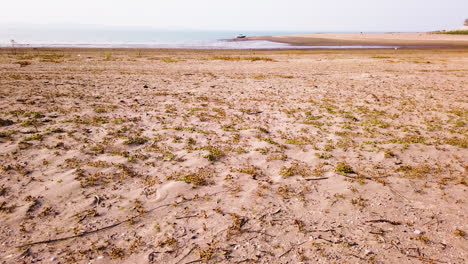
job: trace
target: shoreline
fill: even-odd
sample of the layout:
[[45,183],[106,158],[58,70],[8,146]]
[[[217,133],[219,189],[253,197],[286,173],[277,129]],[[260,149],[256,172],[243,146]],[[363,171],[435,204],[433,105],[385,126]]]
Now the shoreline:
[[402,48],[411,47],[420,48],[468,48],[468,36],[464,35],[452,35],[429,33],[320,33],[316,34],[293,35],[279,36],[255,36],[237,40],[238,41],[255,41],[262,40],[287,44],[297,46],[383,46],[398,46]]
[[191,51],[206,52],[246,52],[250,51],[254,52],[295,51],[354,51],[379,50],[385,51],[386,50],[436,50],[440,49],[447,50],[464,50],[468,49],[468,45],[397,45],[351,45],[331,45],[323,46],[321,45],[287,46],[283,48],[184,48],[171,48],[149,47],[124,47],[120,46],[114,47],[98,47],[92,46],[88,47],[72,46],[40,46],[18,47],[13,48],[11,47],[0,46],[0,51],[11,52],[15,49],[18,53],[36,50],[51,50],[60,51],[64,50],[69,51],[95,51],[99,50],[120,51],[142,50],[151,51],[183,51],[187,52]]
[[[317,33],[294,35],[250,36],[243,38],[220,39],[202,42],[185,42],[169,44],[167,43],[116,43],[47,43],[19,44],[14,48],[19,49],[39,49],[46,48],[69,49],[150,49],[173,50],[285,50],[330,49],[390,49],[394,48],[403,49],[428,49],[433,48],[437,49],[456,48],[468,48],[468,35],[455,35],[431,33],[424,33]],[[0,49],[7,49],[12,48],[10,44],[0,44]]]

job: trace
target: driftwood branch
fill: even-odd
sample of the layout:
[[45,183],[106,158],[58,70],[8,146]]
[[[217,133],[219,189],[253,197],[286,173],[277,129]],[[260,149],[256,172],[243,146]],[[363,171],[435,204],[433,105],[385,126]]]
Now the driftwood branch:
[[310,240],[307,240],[305,241],[294,245],[278,257],[279,258],[280,258],[286,255],[293,250],[293,249],[302,245],[309,241]]
[[341,176],[355,180],[362,179],[373,180],[375,181],[377,179],[387,178],[391,176],[385,176],[373,177],[361,176],[363,175],[352,176],[344,174],[340,174],[342,173],[338,174]]
[[188,251],[189,252],[185,254],[181,259],[177,261],[177,263],[181,263],[181,261],[190,255],[196,247],[196,246],[193,247]]
[[[80,237],[82,237],[102,231],[110,229],[118,226],[126,222],[134,221],[133,217],[128,219],[124,220],[104,227],[89,231],[86,231],[76,235],[65,237],[46,240],[33,242],[28,243],[17,246],[16,248],[20,248],[37,245],[42,244],[56,243],[57,242],[68,240]],[[177,205],[191,201],[193,199],[187,199],[178,203],[174,203],[164,204],[151,209],[146,212],[151,212],[161,208],[173,205]],[[217,193],[209,194],[210,196],[218,194],[223,192],[215,192]]]
[[379,219],[375,220],[369,220],[364,223],[388,223],[392,225],[401,225],[402,223],[397,221],[393,221],[385,219]]
[[264,235],[271,237],[276,237],[273,235],[271,235],[267,233],[261,231],[253,230],[243,230],[244,232],[249,233],[256,233]]
[[306,181],[315,181],[328,179],[330,177],[322,177],[318,178],[305,178]]
[[89,231],[83,232],[79,234],[72,236],[47,240],[40,241],[28,243],[18,246],[17,247],[17,248],[21,248],[36,245],[42,244],[53,243],[67,240],[75,238],[81,237],[101,231],[113,228],[114,227],[118,226],[130,220],[126,220],[108,226]]
[[176,217],[177,220],[189,218],[197,217],[200,215],[198,214],[194,215],[190,215],[186,216]]

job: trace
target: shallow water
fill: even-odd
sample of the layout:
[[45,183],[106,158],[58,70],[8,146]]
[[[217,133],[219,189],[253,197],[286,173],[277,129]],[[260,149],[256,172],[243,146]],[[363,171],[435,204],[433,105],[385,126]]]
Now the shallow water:
[[[240,42],[224,41],[220,40],[212,43],[195,44],[191,43],[179,44],[37,44],[19,45],[16,47],[28,48],[26,47],[37,48],[43,47],[56,48],[124,48],[145,49],[149,49],[153,48],[158,49],[214,49],[212,50],[221,49],[232,49],[247,50],[251,49],[255,50],[276,49],[386,49],[399,48],[399,46],[296,46],[287,44],[268,41],[244,41]],[[0,47],[11,47],[11,45],[6,45],[0,44]]]
[[335,48],[395,48],[386,46],[293,46],[286,44],[267,41],[231,41],[239,34],[244,34],[248,36],[262,36],[283,35],[302,34],[311,32],[275,31],[258,31],[244,32],[222,31],[196,31],[192,30],[182,31],[173,31],[149,29],[109,28],[105,28],[86,26],[69,28],[54,26],[17,26],[13,27],[0,27],[0,47],[12,47],[11,40],[15,41],[17,47],[49,47],[72,48],[157,48],[180,49],[312,49]]

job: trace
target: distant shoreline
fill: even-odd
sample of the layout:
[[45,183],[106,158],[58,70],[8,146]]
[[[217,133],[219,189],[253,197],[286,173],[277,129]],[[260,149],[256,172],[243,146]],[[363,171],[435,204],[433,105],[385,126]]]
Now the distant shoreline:
[[[45,48],[60,49],[153,49],[196,50],[274,50],[297,49],[382,49],[403,48],[407,49],[436,48],[468,48],[468,35],[456,35],[429,33],[315,33],[311,34],[267,36],[250,36],[240,39],[235,38],[214,40],[200,43],[192,42],[170,44],[152,43],[71,43],[17,44],[16,48],[25,49],[41,49]],[[12,48],[10,44],[1,44],[0,49],[5,49]]]
[[[253,47],[245,46],[239,47],[231,46],[221,47],[185,46],[181,47],[173,46],[173,47],[153,45],[119,44],[49,44],[25,45],[13,47],[6,45],[0,45],[0,49],[4,50],[9,49],[25,50],[34,49],[34,50],[41,49],[54,49],[61,50],[59,49],[70,50],[91,50],[95,49],[100,50],[124,50],[128,49],[143,50],[204,50],[208,51],[225,50],[304,50],[336,49],[343,50],[350,49],[348,50],[371,49],[383,49],[404,48],[400,46],[382,45],[343,45],[345,46],[331,45],[318,46],[290,45],[286,43],[272,41],[264,41],[269,42],[273,45],[252,46]],[[285,44],[283,45],[274,45],[275,44]],[[418,48],[416,45],[414,48]]]
[[429,48],[433,47],[460,48],[468,48],[468,35],[451,35],[428,33],[319,33],[317,34],[289,35],[287,36],[255,36],[237,40],[238,41],[254,41],[263,40],[287,44],[297,46],[398,46],[403,48],[408,47],[425,47]]

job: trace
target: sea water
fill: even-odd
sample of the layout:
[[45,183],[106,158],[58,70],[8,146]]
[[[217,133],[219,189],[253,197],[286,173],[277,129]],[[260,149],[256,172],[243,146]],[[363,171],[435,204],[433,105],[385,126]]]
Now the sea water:
[[[163,30],[148,28],[137,28],[89,26],[48,26],[44,25],[32,26],[0,26],[0,47],[10,47],[14,45],[17,47],[56,47],[107,48],[157,48],[180,49],[268,49],[321,48],[364,48],[357,46],[342,46],[338,47],[334,46],[292,46],[287,44],[267,41],[237,41],[236,37],[240,34],[248,36],[264,36],[291,35],[304,34],[313,32],[287,31],[249,31],[245,32],[237,31],[212,31],[190,30]],[[378,47],[372,47],[366,46],[366,48],[380,48]]]

